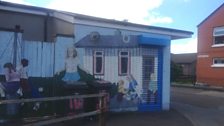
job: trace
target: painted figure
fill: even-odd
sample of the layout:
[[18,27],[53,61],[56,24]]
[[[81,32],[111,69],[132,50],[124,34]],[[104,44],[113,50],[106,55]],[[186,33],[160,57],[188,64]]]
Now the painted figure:
[[[20,87],[20,77],[19,73],[16,72],[15,68],[12,63],[7,63],[5,64],[4,65],[4,71],[6,82],[1,84],[2,89],[5,91],[7,101],[8,100],[17,99],[19,98],[19,94],[18,94]],[[7,104],[6,111],[7,115],[10,116],[15,116],[18,112],[18,104]]]
[[80,60],[79,60],[77,52],[75,48],[75,47],[72,46],[72,47],[67,48],[65,63],[65,68],[62,70],[58,72],[58,75],[61,71],[65,70],[65,74],[63,78],[61,79],[65,82],[67,83],[65,84],[73,84],[78,81],[80,80],[80,76],[78,72],[78,68],[76,67],[78,67],[83,70],[86,71],[81,67],[80,62]]
[[148,101],[155,103],[157,102],[157,94],[158,86],[156,77],[154,73],[153,72],[150,76],[149,89],[149,96],[150,100]]
[[122,80],[121,79],[118,83],[118,89],[117,100],[118,102],[122,102],[123,101],[123,97],[126,93],[124,86],[124,81]]
[[29,61],[26,59],[22,59],[21,62],[20,66],[17,68],[18,72],[20,75],[20,82],[24,98],[28,98],[31,97],[31,90],[30,86],[28,82],[28,67]]
[[13,65],[11,64],[13,63],[7,63],[5,64],[4,65],[4,71],[6,82],[7,83],[2,83],[2,85],[4,88],[6,93],[9,94],[13,94],[17,93],[18,89],[19,91],[20,85],[20,76],[18,72],[17,73]]
[[80,78],[80,76],[77,70],[77,67],[79,63],[79,59],[77,57],[77,52],[74,47],[71,47],[67,49],[67,55],[65,61],[65,68],[66,72],[64,77],[61,79],[64,81],[71,84],[72,83],[79,80]]
[[127,100],[133,100],[137,98],[138,96],[136,89],[137,85],[137,82],[131,74],[127,76],[127,79],[129,83],[129,86],[127,96],[128,94]]

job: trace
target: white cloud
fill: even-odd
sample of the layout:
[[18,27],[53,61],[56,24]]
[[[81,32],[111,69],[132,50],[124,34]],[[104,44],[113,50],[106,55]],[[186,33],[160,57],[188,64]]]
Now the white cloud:
[[[148,25],[168,23],[172,23],[173,21],[172,17],[167,17],[153,11],[154,9],[158,8],[162,5],[164,0],[51,0],[49,4],[44,6],[53,9],[61,10],[66,11],[88,15],[105,18],[119,20],[127,20],[130,22]],[[31,5],[32,3],[25,2],[24,0],[3,0],[5,1],[22,4]]]
[[144,24],[150,25],[148,24],[163,23],[173,23],[172,18],[168,17],[165,17],[157,13],[152,13],[153,10],[161,6],[163,2],[163,0],[62,0],[53,0],[47,7],[49,8],[67,11],[77,13],[100,17],[111,19],[122,20],[127,20],[130,22]]
[[146,23],[147,22],[150,24],[158,24],[158,23],[162,24],[163,23],[168,24],[173,23],[173,19],[170,17],[160,15],[159,13],[158,13],[153,12],[149,13],[148,17],[144,18],[146,19]]
[[4,1],[14,3],[22,4],[27,5],[33,5],[30,3],[26,2],[23,0],[1,0]]
[[191,39],[179,40],[172,41],[171,46],[171,52],[175,54],[184,53],[196,53],[197,51],[197,38],[189,38]]

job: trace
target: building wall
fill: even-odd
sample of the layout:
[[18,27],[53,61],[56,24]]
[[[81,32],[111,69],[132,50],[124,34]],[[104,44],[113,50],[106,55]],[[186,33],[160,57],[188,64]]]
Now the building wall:
[[[104,75],[97,75],[94,77],[101,79],[109,81],[113,83],[117,83],[119,79],[120,80],[124,80],[126,84],[127,83],[128,83],[126,76],[119,76],[118,71],[118,54],[119,50],[126,51],[130,52],[130,69],[131,67],[130,72],[138,82],[140,84],[142,83],[141,79],[142,77],[142,73],[141,68],[142,68],[141,64],[142,58],[140,54],[140,48],[119,49],[118,48],[89,48],[85,49],[84,59],[83,63],[85,68],[92,74],[93,74],[93,51],[104,51],[105,55],[105,60],[104,71]],[[138,87],[138,88],[140,92],[141,87]]]
[[162,84],[162,109],[165,110],[169,110],[170,108],[170,63],[171,59],[170,56],[171,58],[170,53],[170,46],[171,45],[167,46],[160,50],[162,54],[161,59],[162,57],[163,62],[162,60],[162,79],[163,77]]
[[[73,46],[74,44],[74,38],[72,37],[57,36],[56,41],[55,43],[50,42],[36,41],[32,41],[22,40],[23,37],[23,33],[18,33],[17,42],[17,51],[16,62],[16,66],[20,65],[20,59],[25,58],[29,60],[29,64],[28,75],[31,77],[53,77],[54,74],[64,69],[65,66],[64,61],[65,63],[66,52],[67,48]],[[12,62],[13,64],[14,52],[14,44],[15,32],[3,31],[0,30],[0,75],[3,75],[3,65],[8,62]]]
[[[55,18],[52,18],[53,22],[53,34],[48,34],[50,38],[51,37],[56,37],[54,36],[58,34],[61,35],[70,36],[74,36],[74,25],[71,23]],[[51,23],[50,21],[49,23]],[[50,24],[49,25],[50,27]]]
[[[0,72],[1,76],[4,72],[3,71],[3,67],[5,63],[9,62],[13,63],[14,55],[13,49],[15,37],[15,33],[13,32],[5,31],[1,31],[0,29],[0,46],[1,44],[0,49]],[[21,58],[21,56],[22,50],[20,46],[17,46],[17,52],[18,52],[16,57],[17,61],[17,63],[20,62]],[[18,33],[17,40],[21,42],[22,40],[22,33]]]
[[198,27],[198,48],[197,67],[197,83],[203,83],[213,85],[219,85],[224,86],[224,79],[223,77],[224,73],[224,69],[223,67],[217,68],[211,66],[213,63],[213,58],[224,57],[224,47],[212,47],[213,43],[213,30],[215,27],[224,26],[224,15],[223,17],[224,10],[224,6],[222,6],[222,7],[209,17],[201,24]]
[[44,16],[32,14],[18,13],[15,12],[5,11],[0,10],[0,28],[5,29],[15,29],[15,26],[18,25],[20,26],[21,30],[23,30],[23,39],[29,41],[46,41],[50,42],[55,41],[55,38],[57,34],[70,35],[74,35],[74,28],[72,23],[70,23],[63,21],[59,19],[54,18],[50,16]]
[[[158,58],[160,57],[157,57],[157,63],[162,65],[161,70],[162,75],[161,76],[156,79],[160,79],[157,83],[160,83],[160,98],[161,98],[159,103],[160,105],[159,110],[163,109],[164,110],[168,110],[170,105],[170,69],[170,46],[165,46],[167,47],[160,47],[160,51],[156,53],[158,54],[160,52],[161,54],[160,59],[160,63],[158,63]],[[110,28],[104,27],[98,27],[90,25],[75,24],[75,42],[77,42],[84,37],[93,31],[97,31],[98,32],[102,35],[113,35],[115,34],[117,30],[120,30],[122,35],[124,34],[131,35],[141,35],[149,37],[155,37],[169,39],[171,38],[168,36],[161,35],[157,34],[153,34],[142,32],[129,30],[117,29]],[[136,56],[132,56],[131,59],[131,70],[133,75],[140,85],[142,85],[142,71],[139,70],[143,69],[141,67],[142,58],[140,54],[140,57]],[[93,63],[93,60],[90,55],[86,55],[86,51],[83,50],[85,49],[76,49],[78,50],[80,55],[85,55],[84,57],[80,57],[81,61],[85,61],[83,63],[87,69],[89,69],[90,73],[93,73],[92,69],[93,67],[91,63]],[[107,65],[111,64],[111,63],[110,60],[115,64],[112,64],[116,68],[114,69],[119,68],[115,65],[118,65],[117,57],[113,56],[109,57],[105,57]],[[114,82],[114,79],[120,77],[117,77],[116,70],[115,70],[115,74],[109,74],[111,75],[101,79],[109,80],[113,80]],[[106,69],[110,71],[110,70],[114,70],[113,67],[107,67]],[[141,87],[138,87],[138,90],[142,90]],[[150,111],[150,109],[147,109],[149,107],[146,107],[147,111]],[[155,104],[152,106],[155,107]],[[151,53],[149,52],[149,54],[153,54]],[[158,67],[155,68],[158,69]]]
[[33,15],[27,14],[17,13],[5,11],[0,11],[0,27],[3,28],[14,29],[15,27],[15,25],[20,25],[20,27],[23,31],[24,30],[23,38],[26,40],[39,41],[45,41],[43,40],[44,38],[44,17],[42,16]]
[[191,63],[179,63],[179,65],[181,65],[183,69],[183,75],[186,76],[195,76],[195,62]]

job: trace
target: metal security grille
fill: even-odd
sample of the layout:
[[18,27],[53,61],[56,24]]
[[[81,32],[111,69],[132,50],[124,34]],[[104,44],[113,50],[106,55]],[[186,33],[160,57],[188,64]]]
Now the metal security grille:
[[142,78],[143,76],[142,80],[143,78],[142,91],[143,91],[142,94],[143,103],[149,104],[150,103],[156,103],[156,97],[158,88],[157,84],[157,80],[156,76],[158,75],[155,75],[158,67],[157,68],[157,64],[155,62],[155,57],[151,56],[143,56],[143,73]]
[[142,51],[143,56],[142,57],[142,89],[141,98],[141,102],[139,106],[139,110],[142,111],[150,111],[159,110],[161,105],[160,106],[161,102],[160,103],[161,96],[160,98],[161,91],[159,87],[160,85],[158,79],[160,78],[159,74],[161,74],[159,71],[159,64],[161,56],[160,58],[159,55],[159,50],[155,49],[143,48]]

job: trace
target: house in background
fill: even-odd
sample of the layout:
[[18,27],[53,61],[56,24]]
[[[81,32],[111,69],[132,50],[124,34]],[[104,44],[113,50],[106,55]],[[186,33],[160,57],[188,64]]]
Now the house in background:
[[197,83],[200,84],[205,84],[217,86],[224,86],[224,76],[223,78],[224,72],[224,15],[223,17],[224,11],[224,4],[223,4],[212,13],[204,20],[198,25],[198,45],[197,66]]
[[171,54],[171,60],[172,62],[181,66],[183,71],[183,76],[189,76],[191,77],[196,76],[196,66],[197,54],[195,53],[187,53],[185,54]]
[[[115,89],[111,101],[110,108],[116,111],[128,111],[126,110],[142,111],[168,110],[170,106],[170,46],[171,40],[189,38],[194,33],[187,31],[137,24],[121,21],[100,18],[84,15],[30,6],[14,4],[0,1],[0,45],[0,65],[6,62],[12,62],[11,55],[19,59],[26,58],[30,61],[29,70],[29,75],[33,77],[40,77],[44,78],[51,77],[59,70],[65,67],[64,66],[67,48],[75,45],[78,53],[77,57],[80,59],[80,64],[96,78],[108,81],[114,84]],[[19,37],[18,45],[16,48],[18,56],[15,56],[11,48],[15,48],[13,45]],[[15,26],[21,30],[14,30]]]

